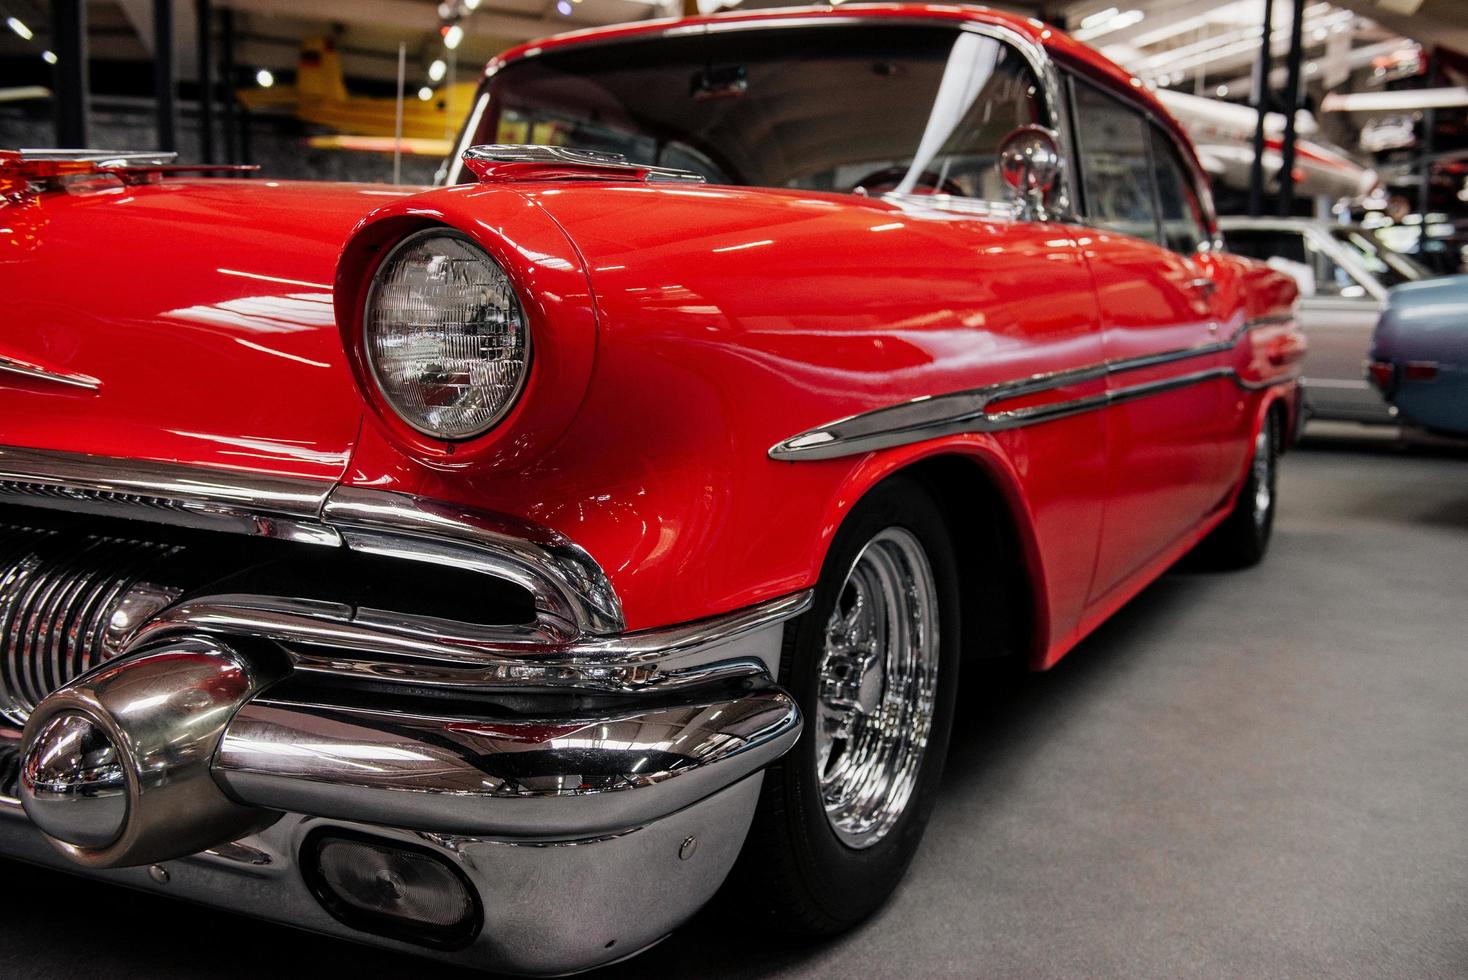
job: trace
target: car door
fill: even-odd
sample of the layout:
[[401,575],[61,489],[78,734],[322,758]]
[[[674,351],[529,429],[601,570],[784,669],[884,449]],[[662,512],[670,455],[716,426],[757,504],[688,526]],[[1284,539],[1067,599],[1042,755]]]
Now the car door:
[[1381,309],[1383,293],[1377,281],[1336,254],[1337,247],[1328,236],[1304,227],[1243,227],[1227,231],[1228,248],[1234,252],[1267,262],[1283,260],[1302,272],[1301,325],[1310,343],[1304,366],[1306,403],[1309,414],[1315,418],[1386,422],[1394,419],[1389,407],[1365,378],[1364,365],[1368,357],[1371,339]]
[[1221,498],[1224,378],[1219,369],[1218,344],[1225,334],[1222,304],[1237,302],[1229,268],[1210,257],[1211,239],[1194,175],[1186,169],[1171,137],[1157,127],[1138,104],[1088,83],[1072,80],[1084,210],[1092,230],[1081,243],[1096,284],[1102,323],[1102,345],[1108,368],[1107,489],[1101,544],[1091,590],[1091,602],[1103,601],[1195,529]]

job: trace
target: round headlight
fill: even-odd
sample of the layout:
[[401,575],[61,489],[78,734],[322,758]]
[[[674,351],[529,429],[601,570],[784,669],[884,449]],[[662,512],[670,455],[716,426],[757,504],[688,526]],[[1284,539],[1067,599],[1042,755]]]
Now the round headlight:
[[396,413],[416,431],[441,439],[463,439],[487,431],[507,413],[524,385],[530,359],[530,339],[524,311],[506,274],[491,256],[461,234],[444,229],[431,229],[411,235],[398,244],[379,267],[367,299],[364,321],[365,356],[377,386]]

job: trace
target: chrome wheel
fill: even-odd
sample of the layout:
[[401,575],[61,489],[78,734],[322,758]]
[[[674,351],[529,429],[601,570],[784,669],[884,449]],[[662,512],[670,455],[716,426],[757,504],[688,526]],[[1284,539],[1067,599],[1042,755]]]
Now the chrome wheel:
[[854,849],[876,844],[898,823],[912,796],[933,721],[940,650],[938,596],[929,559],[918,539],[904,528],[888,527],[870,539],[851,566],[826,626],[824,654],[819,665],[815,735],[815,763],[827,820],[841,841]]
[[1252,474],[1254,487],[1252,515],[1256,527],[1262,529],[1267,522],[1272,505],[1273,491],[1272,471],[1274,462],[1270,421],[1266,420],[1256,438],[1255,450],[1252,465]]

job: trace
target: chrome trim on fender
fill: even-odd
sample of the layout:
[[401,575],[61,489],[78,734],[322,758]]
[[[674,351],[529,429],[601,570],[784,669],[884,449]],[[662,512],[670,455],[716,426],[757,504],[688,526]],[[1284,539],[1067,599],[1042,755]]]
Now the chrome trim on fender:
[[1263,325],[1292,322],[1293,316],[1269,316],[1247,321],[1229,340],[1041,374],[953,393],[922,398],[865,412],[810,429],[775,445],[768,452],[770,458],[781,461],[833,459],[959,433],[1001,431],[1055,420],[1219,378],[1232,378],[1243,388],[1267,387],[1290,380],[1292,375],[1261,382],[1244,381],[1231,366],[1219,366],[1058,402],[1007,411],[990,411],[994,404],[1118,374],[1226,352],[1234,348],[1249,331]]
[[320,481],[157,462],[0,445],[0,496],[26,505],[303,542],[471,570],[513,582],[531,593],[545,634],[557,639],[619,634],[625,627],[620,601],[605,573],[583,549],[558,533],[509,517],[391,492],[346,487]]
[[254,807],[406,827],[426,832],[537,837],[590,836],[633,829],[689,806],[763,768],[794,746],[803,725],[793,698],[767,683],[726,696],[705,695],[688,703],[542,718],[492,717],[374,709],[348,704],[315,704],[265,695],[242,707],[229,723],[212,765],[215,778],[237,800]]
[[560,621],[568,635],[621,633],[625,625],[620,601],[605,573],[590,555],[563,535],[506,517],[397,493],[339,486],[328,495],[322,509],[322,521],[340,532],[348,547],[356,551],[465,568],[514,582],[531,592],[538,612]]
[[[620,602],[604,572],[586,552],[558,533],[499,515],[390,492],[327,485],[320,482],[54,451],[0,447],[0,496],[20,504],[292,540],[474,571],[518,584],[531,594],[537,613],[533,623],[484,626],[438,618],[309,599],[252,595],[218,595],[188,600],[163,611],[129,639],[128,647],[187,632],[260,637],[331,653],[302,657],[302,668],[358,674],[414,675],[417,684],[590,684],[608,690],[631,690],[718,657],[722,648],[754,642],[760,659],[778,658],[778,644],[745,639],[801,613],[810,603],[810,592],[796,593],[723,616],[626,635]],[[728,658],[747,659],[747,653],[735,651]]]
[[83,374],[56,371],[0,354],[0,373],[23,377],[29,380],[50,383],[92,391],[100,390],[101,385],[99,379]]

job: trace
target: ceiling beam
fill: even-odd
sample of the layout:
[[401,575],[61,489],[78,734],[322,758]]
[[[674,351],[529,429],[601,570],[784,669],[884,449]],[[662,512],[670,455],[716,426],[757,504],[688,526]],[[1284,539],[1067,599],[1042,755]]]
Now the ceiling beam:
[[1442,46],[1463,54],[1468,54],[1468,4],[1461,0],[1379,0],[1330,0],[1335,4],[1376,21],[1389,30],[1418,41],[1427,47]]
[[[373,26],[395,30],[428,34],[438,32],[440,22],[435,5],[414,0],[353,0],[349,3],[333,4],[327,9],[313,9],[302,6],[300,0],[216,0],[218,5],[249,13]],[[561,18],[549,19],[481,9],[466,16],[461,22],[467,34],[494,38],[505,41],[524,41],[561,31],[626,20],[644,19],[662,13],[662,8],[633,0],[602,0],[598,8],[615,7],[615,12],[604,21]]]

